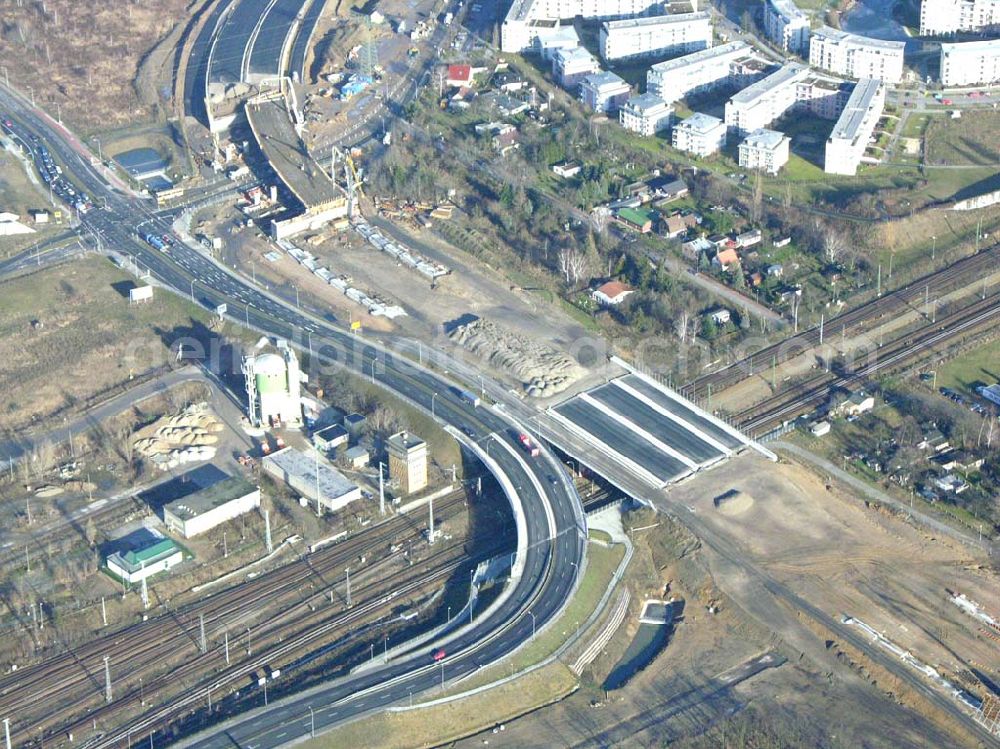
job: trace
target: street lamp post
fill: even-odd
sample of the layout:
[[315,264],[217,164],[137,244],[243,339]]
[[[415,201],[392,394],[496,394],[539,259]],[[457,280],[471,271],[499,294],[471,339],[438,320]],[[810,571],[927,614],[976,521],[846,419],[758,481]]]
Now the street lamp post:
[[536,618],[532,611],[528,611],[529,616],[531,616],[532,622],[532,635],[531,639],[534,640],[536,633]]
[[192,303],[196,302],[195,301],[194,294],[194,281],[193,277],[190,281],[190,298]]
[[435,417],[435,400],[438,394],[436,392],[432,394],[431,405],[432,418]]
[[312,707],[310,705],[309,709],[310,717],[310,736],[315,739],[315,731],[314,712]]

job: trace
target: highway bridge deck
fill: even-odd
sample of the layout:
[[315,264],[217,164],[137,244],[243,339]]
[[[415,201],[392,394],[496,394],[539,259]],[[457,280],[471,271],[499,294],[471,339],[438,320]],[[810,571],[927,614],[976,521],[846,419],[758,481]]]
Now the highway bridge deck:
[[250,81],[271,77],[276,77],[282,74],[281,58],[286,39],[291,32],[296,16],[302,11],[305,0],[276,0],[264,19],[250,52],[248,70]]
[[305,68],[310,39],[311,40],[323,9],[326,4],[326,0],[312,0],[299,26],[291,51],[289,65],[289,74],[293,76],[297,75],[299,81],[306,81],[306,72]]
[[247,116],[256,135],[261,149],[276,173],[305,207],[315,207],[341,197],[342,193],[330,181],[328,177],[308,153],[304,144],[296,132],[281,99],[273,99],[259,103],[248,103],[246,109]]
[[260,19],[271,0],[237,0],[236,4],[220,28],[211,58],[209,72],[209,83],[228,84],[243,81],[243,63],[245,53]]
[[185,73],[184,90],[184,110],[187,115],[195,118],[207,128],[209,125],[205,104],[207,80],[209,67],[209,57],[216,29],[223,14],[235,0],[221,0],[212,11],[201,28],[191,48]]
[[588,455],[600,454],[603,460],[615,463],[656,490],[726,459],[737,449],[749,445],[749,441],[729,426],[643,375],[633,373],[618,378],[575,396],[549,409],[538,425],[542,436],[585,465],[591,465]]

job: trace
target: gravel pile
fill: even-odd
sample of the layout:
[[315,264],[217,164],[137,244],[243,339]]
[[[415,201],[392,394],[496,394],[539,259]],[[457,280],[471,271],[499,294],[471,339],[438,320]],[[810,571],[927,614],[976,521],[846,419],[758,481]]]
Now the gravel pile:
[[449,335],[450,339],[488,362],[492,366],[517,378],[528,395],[532,397],[541,398],[552,396],[566,389],[583,376],[584,371],[574,360],[564,353],[505,329],[492,322],[481,318],[458,326]]

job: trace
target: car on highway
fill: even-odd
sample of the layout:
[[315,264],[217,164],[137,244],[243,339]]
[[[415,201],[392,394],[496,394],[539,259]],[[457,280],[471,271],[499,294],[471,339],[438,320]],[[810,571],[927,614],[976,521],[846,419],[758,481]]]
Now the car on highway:
[[446,652],[443,648],[439,648],[432,653],[432,658],[434,662],[439,662],[443,660],[446,656]]
[[943,105],[949,106],[953,104],[953,103],[952,99],[948,98],[944,98],[940,100]]
[[528,435],[521,432],[518,436],[518,441],[524,450],[532,457],[536,457],[540,455],[540,449]]
[[475,437],[475,430],[470,427],[470,426],[466,425],[461,428],[463,433],[470,437]]

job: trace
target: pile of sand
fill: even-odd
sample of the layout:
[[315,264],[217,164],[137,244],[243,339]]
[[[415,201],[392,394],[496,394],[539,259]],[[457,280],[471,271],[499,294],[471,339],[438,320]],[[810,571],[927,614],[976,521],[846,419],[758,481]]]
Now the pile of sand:
[[468,323],[457,326],[449,335],[450,339],[488,362],[492,366],[517,378],[528,395],[539,398],[549,397],[563,391],[583,376],[584,370],[566,354],[505,329],[492,322],[480,318]]
[[714,504],[717,510],[726,515],[739,515],[744,513],[750,509],[754,503],[753,497],[739,490],[731,490],[714,498]]
[[163,470],[170,469],[182,463],[209,460],[215,457],[218,434],[225,428],[211,413],[207,403],[199,403],[188,407],[178,414],[162,418],[136,435],[134,446],[137,453]]

